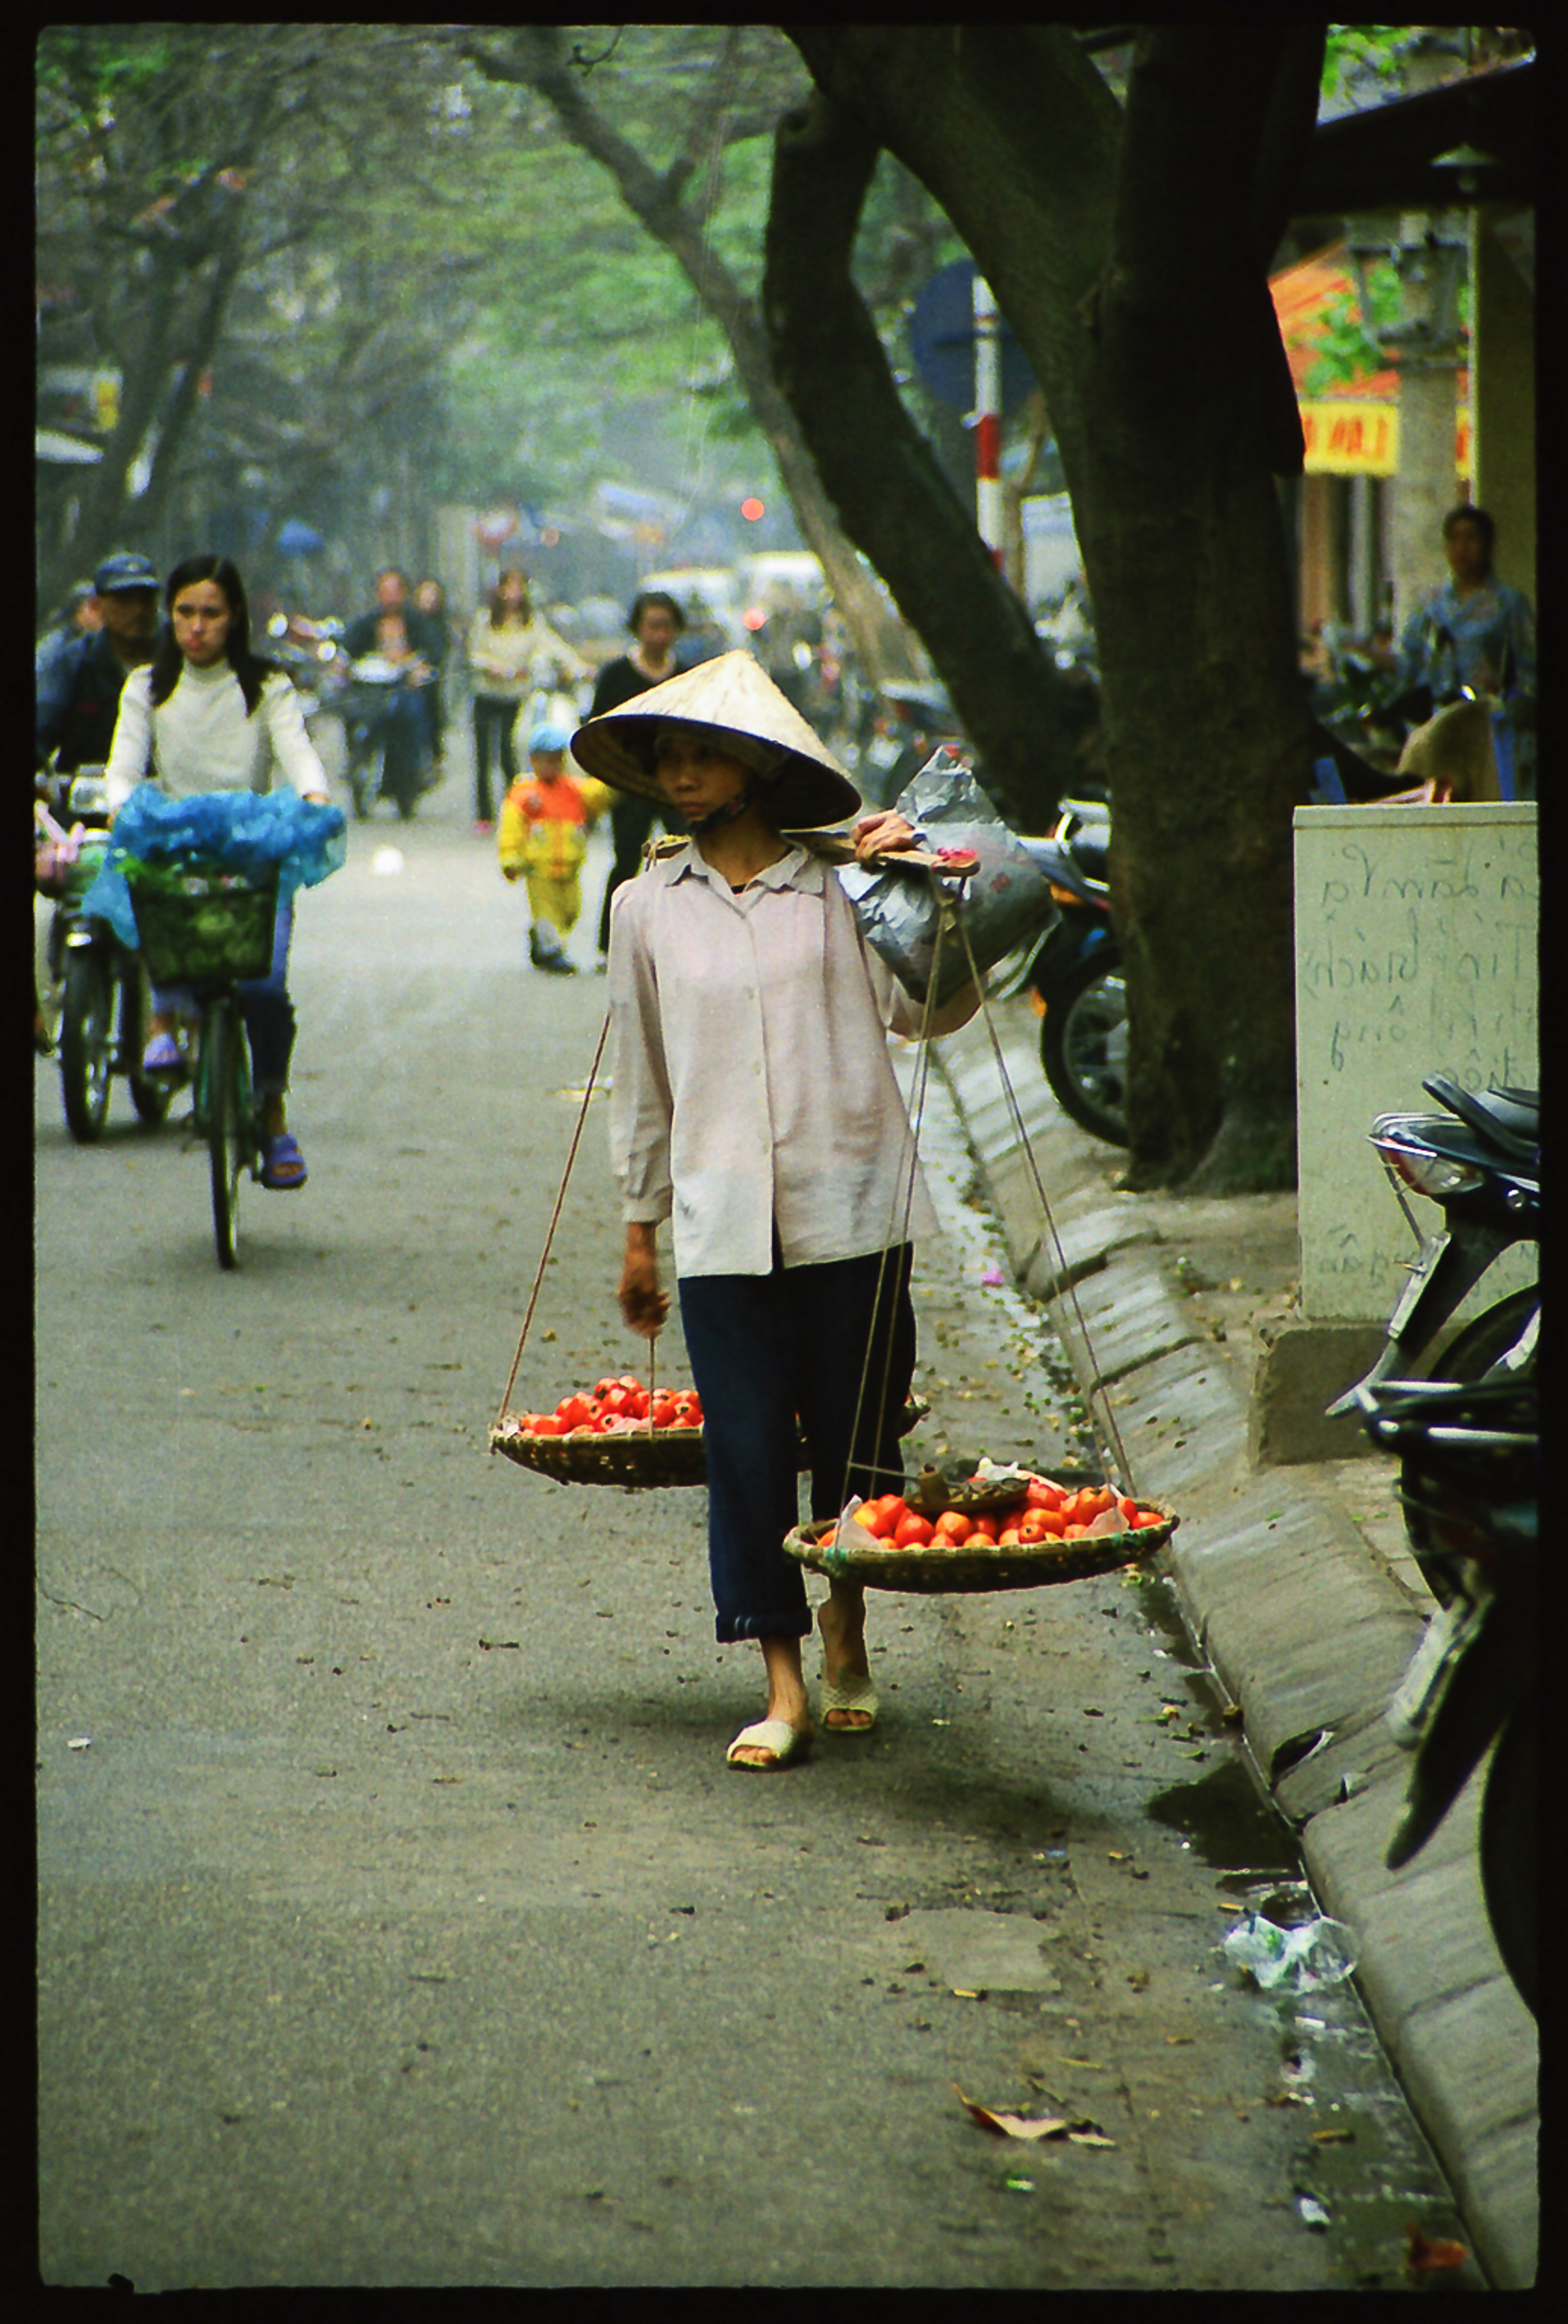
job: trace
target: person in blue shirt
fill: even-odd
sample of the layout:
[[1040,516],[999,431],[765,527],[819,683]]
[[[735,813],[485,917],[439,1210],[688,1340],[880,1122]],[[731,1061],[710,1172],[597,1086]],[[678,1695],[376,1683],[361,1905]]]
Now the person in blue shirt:
[[1427,687],[1434,709],[1458,696],[1464,688],[1501,697],[1535,694],[1536,645],[1533,613],[1524,593],[1498,580],[1492,567],[1497,527],[1486,511],[1466,504],[1453,509],[1443,521],[1443,541],[1451,578],[1411,613],[1401,633],[1398,652],[1400,675],[1407,688]]

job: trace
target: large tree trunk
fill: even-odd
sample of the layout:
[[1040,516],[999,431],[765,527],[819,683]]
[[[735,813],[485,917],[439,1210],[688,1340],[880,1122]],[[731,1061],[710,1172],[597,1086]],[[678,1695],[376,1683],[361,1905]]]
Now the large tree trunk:
[[689,163],[661,175],[595,111],[562,55],[558,27],[528,26],[512,29],[509,48],[500,52],[472,41],[464,51],[491,79],[530,85],[550,104],[570,140],[608,171],[632,215],[677,260],[706,310],[724,334],[755,420],[771,447],[801,532],[816,555],[865,672],[873,683],[914,674],[907,642],[838,522],[792,412],[774,380],[768,345],[755,308],[707,239],[702,221],[682,198],[693,172]]
[[925,644],[982,759],[987,788],[1009,819],[1026,830],[1043,830],[1066,785],[1084,719],[1040,646],[1022,601],[1007,585],[921,434],[903,410],[874,327],[851,277],[853,244],[880,149],[857,121],[819,93],[777,133],[762,302],[777,382],[788,397],[823,480],[848,531],[870,557]]
[[787,26],[817,82],[922,179],[973,250],[1043,386],[1066,475],[1095,614],[1102,678],[1102,716],[1114,804],[1113,893],[1127,950],[1131,1032],[1130,1185],[1237,1190],[1287,1185],[1295,1174],[1291,807],[1310,785],[1308,725],[1296,667],[1287,550],[1272,474],[1300,466],[1299,432],[1266,282],[1295,163],[1312,129],[1323,27],[1182,25],[1144,33],[1124,115],[1065,28],[1042,25],[915,27]]

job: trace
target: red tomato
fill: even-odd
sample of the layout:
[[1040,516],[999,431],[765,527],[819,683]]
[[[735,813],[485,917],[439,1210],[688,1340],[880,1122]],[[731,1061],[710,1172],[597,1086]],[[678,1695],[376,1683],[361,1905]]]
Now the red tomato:
[[596,1397],[603,1398],[612,1390],[621,1384],[613,1378],[607,1377],[595,1382],[593,1393]]
[[660,1394],[654,1400],[650,1408],[650,1416],[654,1428],[667,1428],[674,1424],[678,1416],[676,1403],[667,1395]]
[[528,1433],[540,1436],[555,1436],[564,1434],[563,1424],[558,1416],[552,1415],[528,1415],[523,1416],[523,1425]]
[[982,1515],[973,1518],[970,1532],[983,1534],[995,1542],[999,1529],[999,1520],[992,1515]]
[[621,1375],[616,1385],[630,1391],[642,1392],[643,1385],[635,1375]]
[[934,1529],[930,1522],[917,1513],[909,1512],[897,1524],[892,1538],[898,1547],[926,1546],[932,1541]]
[[586,1425],[592,1416],[592,1401],[579,1392],[575,1392],[560,1401],[556,1408],[557,1416],[565,1428],[568,1429]]
[[997,1537],[998,1546],[1011,1546],[1019,1545],[1021,1537],[1019,1525],[1010,1524],[1002,1528]]
[[877,1539],[887,1539],[892,1537],[897,1520],[882,1500],[874,1500],[862,1505],[854,1513],[855,1521],[859,1523]]
[[968,1517],[961,1512],[945,1511],[936,1519],[933,1530],[933,1541],[947,1543],[965,1537],[971,1529]]
[[1166,1521],[1158,1510],[1139,1508],[1131,1519],[1131,1525],[1134,1529],[1141,1529],[1162,1524]]
[[1126,1496],[1116,1496],[1116,1505],[1121,1516],[1130,1523],[1136,1517],[1138,1506],[1133,1499]]
[[1026,1508],[1058,1508],[1065,1498],[1063,1489],[1050,1480],[1039,1478],[1031,1478],[1026,1492]]
[[675,1428],[692,1429],[701,1429],[703,1425],[700,1415],[687,1409],[678,1411],[672,1425]]

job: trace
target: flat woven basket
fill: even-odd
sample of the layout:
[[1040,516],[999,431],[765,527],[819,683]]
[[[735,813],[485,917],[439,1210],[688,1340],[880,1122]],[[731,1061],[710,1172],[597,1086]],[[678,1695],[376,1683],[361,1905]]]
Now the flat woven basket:
[[704,1485],[706,1480],[706,1452],[701,1427],[625,1431],[613,1436],[546,1437],[526,1434],[515,1416],[508,1415],[490,1429],[490,1450],[560,1482],[650,1488]]
[[[539,1437],[525,1434],[516,1415],[505,1414],[490,1430],[490,1450],[558,1481],[645,1488],[705,1485],[707,1480],[704,1431],[701,1427],[627,1430],[610,1436]],[[915,1400],[906,1406],[899,1425],[899,1435],[908,1434],[929,1411],[929,1404]],[[802,1444],[799,1465],[808,1467]]]
[[159,985],[229,982],[265,977],[271,969],[279,883],[276,872],[259,878],[241,874],[190,873],[181,880],[177,892],[162,880],[155,883],[136,878],[137,865],[126,869],[138,936],[152,979]]
[[973,1593],[1038,1587],[1094,1577],[1143,1562],[1169,1539],[1179,1520],[1159,1502],[1144,1505],[1160,1510],[1163,1523],[1120,1534],[986,1549],[958,1547],[899,1548],[877,1539],[852,1519],[840,1527],[840,1536],[863,1534],[864,1543],[823,1549],[819,1537],[833,1529],[832,1521],[805,1525],[785,1536],[784,1552],[811,1570],[881,1589],[918,1594]]

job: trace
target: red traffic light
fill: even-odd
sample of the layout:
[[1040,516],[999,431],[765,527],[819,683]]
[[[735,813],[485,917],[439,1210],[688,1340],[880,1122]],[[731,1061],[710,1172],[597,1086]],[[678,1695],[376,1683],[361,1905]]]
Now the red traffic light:
[[757,521],[765,514],[765,505],[761,501],[754,496],[750,496],[741,503],[741,515],[749,521]]

